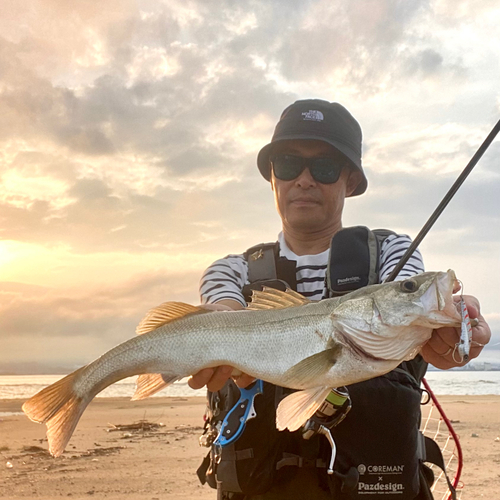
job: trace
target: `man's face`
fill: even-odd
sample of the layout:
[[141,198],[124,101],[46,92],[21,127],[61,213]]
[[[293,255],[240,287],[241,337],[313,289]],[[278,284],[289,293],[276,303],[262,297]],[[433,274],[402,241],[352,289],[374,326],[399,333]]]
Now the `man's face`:
[[361,174],[348,168],[346,159],[334,148],[325,142],[313,140],[282,141],[273,148],[272,154],[289,154],[306,158],[334,158],[342,165],[347,165],[342,171],[337,182],[330,184],[323,184],[315,180],[311,175],[309,168],[305,168],[297,178],[289,181],[284,181],[276,178],[273,171],[271,174],[271,183],[275,197],[276,207],[285,227],[292,230],[308,233],[320,232],[341,225],[341,218],[345,197],[353,192],[361,179]]

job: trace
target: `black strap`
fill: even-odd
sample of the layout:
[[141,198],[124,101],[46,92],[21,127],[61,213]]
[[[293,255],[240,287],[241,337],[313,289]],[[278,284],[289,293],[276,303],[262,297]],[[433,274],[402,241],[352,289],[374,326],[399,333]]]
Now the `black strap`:
[[244,257],[248,264],[248,278],[249,284],[245,285],[242,290],[244,297],[247,302],[251,302],[252,290],[262,290],[264,286],[273,288],[284,291],[288,288],[296,290],[297,286],[296,277],[296,262],[279,256],[279,241],[272,243],[261,243],[250,248],[244,253]]
[[286,466],[294,466],[302,468],[325,468],[326,470],[327,465],[326,461],[322,459],[308,458],[300,456],[295,454],[284,452],[283,457],[276,465],[276,469],[278,470]]
[[199,479],[202,485],[204,485],[207,481],[207,472],[210,466],[211,461],[210,456],[210,451],[205,457],[196,472]]
[[248,281],[252,283],[263,280],[277,280],[277,274],[276,264],[277,258],[277,251],[280,252],[276,242],[274,243],[261,243],[250,248],[243,254],[248,263]]
[[446,468],[441,450],[436,442],[430,438],[424,435],[425,449],[425,456],[424,460],[427,462],[432,463],[442,469],[446,479],[451,495],[452,500],[456,500],[456,491],[449,478],[446,472]]

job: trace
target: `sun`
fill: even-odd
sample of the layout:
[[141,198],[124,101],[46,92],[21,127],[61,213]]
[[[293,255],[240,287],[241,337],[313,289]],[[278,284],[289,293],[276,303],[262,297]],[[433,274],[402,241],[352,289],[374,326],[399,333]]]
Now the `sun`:
[[7,246],[5,242],[0,242],[0,266],[9,260],[9,252],[7,248]]
[[17,258],[16,243],[17,242],[5,240],[0,242],[0,280],[1,278],[1,271],[6,268],[4,267],[8,264]]

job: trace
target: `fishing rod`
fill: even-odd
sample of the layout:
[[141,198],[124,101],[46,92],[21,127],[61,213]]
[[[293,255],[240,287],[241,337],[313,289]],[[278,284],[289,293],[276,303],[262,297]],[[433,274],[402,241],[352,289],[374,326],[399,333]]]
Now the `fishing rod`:
[[[384,282],[391,282],[395,279],[410,257],[417,248],[456,193],[500,131],[500,120],[499,120],[484,141],[467,165],[438,206],[413,241],[388,277]],[[459,484],[463,463],[463,459],[461,446],[457,436],[450,422],[429,386],[425,378],[423,378],[422,382],[448,429],[455,445],[457,452],[458,467],[450,487],[450,481],[446,473],[443,474],[446,477],[448,489],[442,498],[448,500],[452,498],[456,498],[456,489]],[[449,462],[456,453],[453,452]]]
[[423,239],[432,227],[436,221],[475,166],[493,141],[500,130],[500,120],[499,120],[469,162],[443,199],[434,212],[427,221],[399,261],[389,276],[384,282],[391,282],[395,279],[410,257],[420,244]]

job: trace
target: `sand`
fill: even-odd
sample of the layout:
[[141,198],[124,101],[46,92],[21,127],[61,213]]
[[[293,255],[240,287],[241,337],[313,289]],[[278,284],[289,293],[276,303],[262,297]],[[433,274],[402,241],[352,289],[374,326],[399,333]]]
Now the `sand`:
[[[64,497],[72,500],[95,498],[139,500],[188,499],[216,499],[214,490],[200,484],[195,472],[208,449],[199,446],[198,437],[202,431],[205,402],[203,398],[153,398],[145,401],[133,402],[123,398],[98,398],[86,410],[63,456],[55,460],[47,454],[44,426],[33,424],[22,414],[4,415],[4,412],[20,412],[22,400],[0,400],[0,499],[42,498],[49,499]],[[459,433],[464,450],[465,465],[462,477],[465,487],[461,495],[462,500],[484,498],[489,500],[500,499],[500,439],[496,440],[500,435],[500,396],[441,396],[440,400]],[[149,427],[141,430],[127,429],[108,432],[112,425],[129,425],[142,420],[147,421]]]

